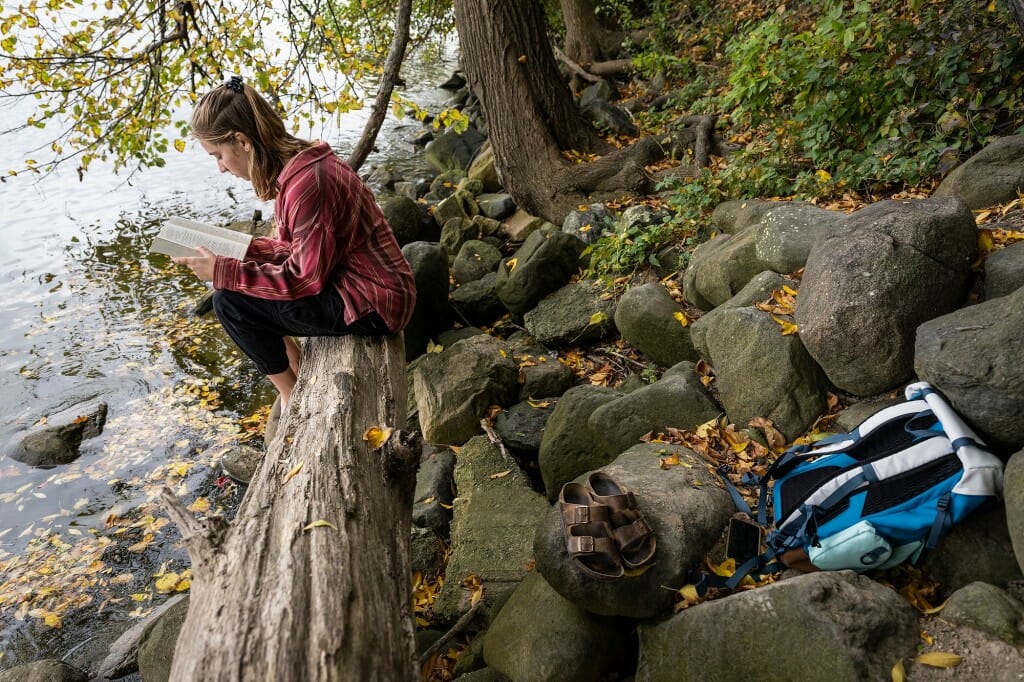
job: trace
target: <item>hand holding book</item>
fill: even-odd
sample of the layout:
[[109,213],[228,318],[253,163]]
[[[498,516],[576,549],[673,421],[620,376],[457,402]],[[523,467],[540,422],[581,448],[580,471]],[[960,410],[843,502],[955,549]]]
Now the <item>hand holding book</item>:
[[217,255],[203,246],[199,246],[195,249],[199,254],[198,256],[188,257],[172,257],[172,261],[179,265],[184,265],[190,268],[199,279],[203,281],[212,281],[214,276],[214,269]]

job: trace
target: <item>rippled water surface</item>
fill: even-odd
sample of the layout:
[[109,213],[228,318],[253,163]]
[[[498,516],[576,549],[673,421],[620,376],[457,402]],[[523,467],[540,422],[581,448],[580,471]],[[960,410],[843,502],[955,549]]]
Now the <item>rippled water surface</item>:
[[[189,315],[207,288],[161,255],[147,256],[147,246],[162,217],[178,214],[218,223],[249,219],[257,208],[269,217],[273,207],[256,200],[247,182],[217,172],[215,164],[194,142],[182,153],[170,152],[166,166],[126,177],[96,164],[81,182],[71,165],[44,177],[18,175],[0,186],[0,449],[19,433],[65,407],[96,397],[109,404],[108,420],[101,436],[83,442],[77,461],[51,469],[32,468],[0,454],[0,669],[38,658],[64,656],[72,661],[105,632],[119,630],[174,592],[188,590],[187,557],[155,499],[165,485],[176,491],[196,514],[233,510],[242,491],[218,474],[217,461],[225,447],[244,442],[260,446],[260,416],[274,396],[272,388],[240,356],[214,320]],[[414,178],[421,164],[408,140],[419,125],[389,117],[374,153],[362,169],[387,162]],[[42,160],[50,139],[46,131],[30,128],[0,138],[0,175],[32,156]],[[454,67],[451,56],[402,73],[409,81],[423,84],[402,93],[424,106],[437,107],[447,95],[435,88]],[[336,127],[304,134],[329,140],[345,156],[359,137],[368,111],[347,114]],[[0,108],[0,131],[20,124],[31,112],[22,105]]]

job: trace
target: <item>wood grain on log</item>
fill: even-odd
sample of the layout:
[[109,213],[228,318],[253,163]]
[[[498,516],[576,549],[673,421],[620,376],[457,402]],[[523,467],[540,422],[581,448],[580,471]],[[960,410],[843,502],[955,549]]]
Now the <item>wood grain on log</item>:
[[196,520],[168,490],[162,495],[170,515],[182,531],[194,566],[190,606],[176,649],[170,680],[273,680],[277,682],[344,680],[413,680],[416,676],[408,548],[415,466],[419,456],[418,437],[410,439],[395,431],[382,448],[374,449],[363,437],[369,427],[389,428],[404,423],[406,400],[404,349],[401,336],[378,339],[351,336],[311,338],[303,347],[302,373],[284,419],[230,526],[216,519]]

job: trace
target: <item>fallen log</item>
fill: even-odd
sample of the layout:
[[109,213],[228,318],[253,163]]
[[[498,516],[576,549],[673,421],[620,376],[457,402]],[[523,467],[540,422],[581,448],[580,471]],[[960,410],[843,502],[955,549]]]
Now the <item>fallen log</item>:
[[393,431],[381,447],[363,437],[372,426],[385,430],[404,423],[406,404],[405,354],[401,336],[378,339],[351,336],[313,338],[304,344],[301,375],[285,416],[230,526],[220,516],[197,520],[167,488],[161,495],[169,515],[180,528],[193,563],[190,608],[176,646],[170,680],[307,682],[342,680],[413,680],[416,674],[408,542],[419,439]]

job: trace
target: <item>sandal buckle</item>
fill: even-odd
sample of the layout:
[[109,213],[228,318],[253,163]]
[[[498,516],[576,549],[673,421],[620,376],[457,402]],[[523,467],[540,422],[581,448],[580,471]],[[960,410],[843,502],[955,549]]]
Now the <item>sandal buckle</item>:
[[578,524],[590,523],[590,508],[586,506],[577,506],[572,510],[573,519],[573,523]]
[[592,536],[578,536],[579,544],[579,551],[582,553],[593,553],[595,548],[594,539]]

